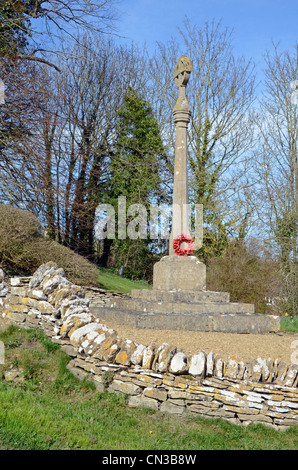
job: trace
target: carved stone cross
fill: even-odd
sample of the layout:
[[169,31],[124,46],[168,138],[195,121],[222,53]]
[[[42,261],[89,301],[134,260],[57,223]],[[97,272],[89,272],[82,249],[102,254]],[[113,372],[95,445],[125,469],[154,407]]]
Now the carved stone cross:
[[172,231],[170,241],[169,254],[174,255],[173,240],[181,234],[190,235],[188,207],[188,183],[187,160],[187,128],[191,114],[186,95],[186,87],[193,67],[189,58],[185,56],[180,56],[176,65],[173,75],[173,79],[179,90],[179,95],[175,106],[173,110],[174,121],[176,125],[175,160],[174,171],[173,206],[173,213]]

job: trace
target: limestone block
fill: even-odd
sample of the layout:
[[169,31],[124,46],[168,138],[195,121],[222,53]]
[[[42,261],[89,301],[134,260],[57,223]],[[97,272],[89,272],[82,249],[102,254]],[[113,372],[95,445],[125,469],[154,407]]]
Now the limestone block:
[[127,366],[131,365],[131,356],[136,349],[138,347],[130,340],[126,340],[121,344],[120,349],[115,358],[115,362],[123,365],[127,365]]
[[213,376],[214,372],[214,356],[212,351],[209,353],[208,353],[206,361],[206,376],[209,377]]
[[159,401],[166,401],[167,399],[167,392],[166,390],[153,387],[146,387],[143,392],[144,396],[155,399]]
[[233,379],[237,378],[239,368],[237,358],[233,357],[235,356],[230,356],[228,359],[227,363],[226,361],[225,373],[225,377],[233,378]]
[[131,358],[131,363],[134,365],[140,365],[142,364],[143,354],[146,347],[144,345],[140,344],[139,346],[138,344],[134,352],[132,353]]
[[59,307],[59,311],[63,319],[69,315],[75,314],[88,313],[89,311],[89,303],[88,299],[78,298],[71,299],[65,298],[61,303]]
[[99,331],[101,330],[101,326],[100,324],[95,322],[91,322],[80,328],[74,331],[70,337],[70,341],[72,345],[76,346],[80,345],[82,338],[90,332],[93,331]]
[[191,357],[190,361],[189,374],[194,376],[195,377],[200,377],[204,378],[205,377],[206,369],[206,355],[204,351],[201,351]]
[[206,289],[206,266],[193,256],[186,256],[188,257],[173,255],[164,257],[154,265],[153,278],[153,288],[161,290],[191,291],[204,290]]
[[64,299],[73,300],[79,298],[84,298],[85,296],[85,292],[83,288],[79,286],[71,285],[72,284],[64,286],[62,288],[54,290],[48,297],[48,301],[53,304],[56,308],[61,305],[61,303]]
[[43,315],[54,315],[54,317],[57,313],[57,311],[49,302],[40,300],[42,301],[36,301],[36,305],[35,308]]
[[120,342],[119,338],[117,338],[116,334],[110,334],[100,343],[98,347],[94,353],[92,357],[109,362],[113,363],[117,354],[120,349]]
[[91,323],[93,319],[92,315],[91,315],[87,313],[83,313],[85,314],[72,315],[68,316],[63,322],[60,329],[60,335],[63,337],[69,336],[70,337],[74,331],[78,329],[87,324]]
[[135,408],[139,407],[148,408],[152,409],[156,411],[159,409],[159,404],[157,400],[148,397],[136,395],[130,397],[128,402],[128,406],[131,408]]
[[29,288],[32,289],[37,287],[40,286],[46,274],[52,273],[52,274],[59,269],[58,265],[51,261],[42,265],[36,270],[31,279],[29,283]]
[[53,292],[53,291],[59,287],[65,286],[65,285],[69,284],[69,281],[64,277],[60,274],[58,274],[54,276],[44,280],[42,283],[42,289],[45,294],[48,295]]
[[119,392],[130,395],[137,395],[141,392],[141,388],[138,386],[132,383],[127,382],[123,382],[115,379],[109,386],[107,390],[109,392],[115,392],[113,391]]
[[89,376],[88,372],[86,372],[79,368],[72,365],[71,361],[70,363],[67,364],[66,368],[76,377],[81,380],[82,380],[88,377]]
[[27,297],[28,289],[25,287],[11,287],[10,289],[11,295],[19,296],[23,297]]
[[4,297],[8,294],[9,290],[5,285],[6,284],[0,283],[0,297]]
[[182,374],[187,372],[188,370],[188,363],[187,356],[182,352],[177,352],[173,357],[170,363],[169,372],[173,373],[174,374]]
[[31,289],[33,290],[28,290],[28,297],[32,297],[31,298],[36,300],[47,301],[48,299],[46,295],[47,294],[44,294],[42,290],[36,289]]
[[288,370],[284,381],[284,385],[289,387],[293,387],[296,386],[297,388],[298,369],[298,366],[296,365],[291,365]]
[[185,409],[185,406],[178,406],[167,401],[165,402],[163,402],[160,407],[160,411],[162,412],[174,414],[180,416],[184,413]]
[[176,346],[169,345],[168,343],[164,343],[157,349],[156,353],[155,358],[152,365],[152,369],[159,372],[166,372],[173,357],[177,352],[177,350]]
[[225,364],[223,360],[219,357],[215,357],[214,362],[215,363],[214,370],[214,375],[220,379],[224,376]]
[[11,279],[10,277],[10,282],[11,286],[16,287],[23,287],[27,285],[28,283],[29,278],[25,277],[12,277]]
[[154,346],[147,346],[144,350],[143,354],[142,365],[145,369],[151,369],[152,364],[155,356],[155,352],[156,350]]
[[281,362],[278,366],[277,373],[277,377],[275,381],[275,383],[282,385],[284,381],[288,371],[289,366],[283,362]]

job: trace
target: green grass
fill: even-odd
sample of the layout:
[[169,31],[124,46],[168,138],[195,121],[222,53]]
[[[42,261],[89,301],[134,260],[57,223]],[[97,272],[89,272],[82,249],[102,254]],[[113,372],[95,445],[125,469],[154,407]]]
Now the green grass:
[[[66,367],[69,358],[56,344],[52,344],[40,331],[10,327],[0,338],[5,344],[5,363],[0,372],[0,450],[14,449],[19,450],[62,450],[66,449],[97,450],[260,450],[296,450],[298,446],[298,426],[283,432],[256,425],[245,427],[238,427],[222,420],[210,420],[199,418],[181,418],[149,410],[129,408],[125,397],[107,393],[98,393],[88,380],[81,382],[70,374]],[[20,382],[9,383],[1,378],[3,373],[13,367],[23,372]]]
[[281,319],[280,327],[281,331],[288,332],[298,332],[298,316],[291,317],[289,316],[283,316]]
[[131,293],[131,289],[149,289],[152,287],[145,281],[133,281],[127,278],[118,275],[111,272],[109,269],[99,268],[99,284],[105,289],[117,292],[124,293]]

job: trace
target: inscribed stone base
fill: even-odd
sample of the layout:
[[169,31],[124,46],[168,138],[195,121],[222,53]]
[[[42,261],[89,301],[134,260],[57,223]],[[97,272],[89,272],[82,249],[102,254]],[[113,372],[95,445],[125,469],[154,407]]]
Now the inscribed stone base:
[[153,272],[153,288],[158,290],[183,291],[189,291],[206,290],[206,266],[194,256],[183,256],[171,255],[169,256],[165,256],[158,262],[154,265]]

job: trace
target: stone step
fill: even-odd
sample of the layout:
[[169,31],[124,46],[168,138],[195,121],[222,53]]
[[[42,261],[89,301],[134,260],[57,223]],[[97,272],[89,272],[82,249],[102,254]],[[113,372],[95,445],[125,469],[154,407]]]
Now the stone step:
[[[174,330],[212,332],[233,333],[243,334],[247,333],[262,334],[279,331],[280,325],[280,319],[276,316],[261,314],[251,314],[247,313],[233,314],[173,314],[169,315],[165,314],[150,314],[141,312],[105,307],[91,307],[90,312],[101,321],[111,322],[122,325],[143,329]],[[117,333],[121,334],[121,330]]]
[[170,291],[155,289],[133,289],[131,292],[131,297],[136,299],[140,299],[150,301],[157,301],[180,302],[188,302],[192,303],[209,302],[230,302],[230,294],[226,292],[206,291]]
[[157,314],[157,313],[168,314],[178,314],[182,313],[199,314],[206,314],[213,313],[217,314],[232,313],[236,314],[245,313],[254,313],[254,304],[221,302],[198,302],[194,303],[186,302],[151,301],[131,298],[126,299],[120,298],[114,298],[107,301],[107,306],[121,310],[125,310]]

